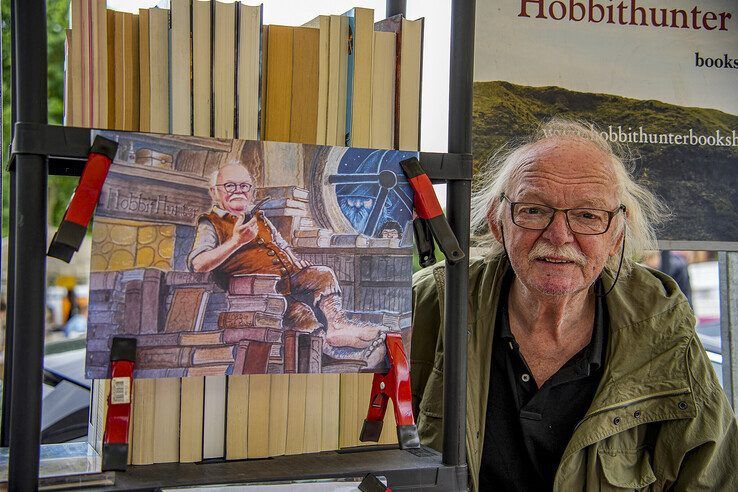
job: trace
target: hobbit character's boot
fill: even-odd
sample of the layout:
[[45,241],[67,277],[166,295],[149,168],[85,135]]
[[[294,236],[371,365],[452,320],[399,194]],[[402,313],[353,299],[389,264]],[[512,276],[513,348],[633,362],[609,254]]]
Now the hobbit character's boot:
[[385,354],[386,356],[386,348],[385,341],[386,335],[382,333],[367,347],[363,349],[339,346],[333,346],[327,343],[323,343],[323,354],[335,360],[350,361],[355,362],[360,372],[369,370],[386,369]]
[[373,323],[348,319],[342,307],[341,295],[337,294],[331,294],[320,300],[318,306],[326,318],[327,323],[325,340],[327,344],[336,347],[350,347],[358,349],[368,349],[377,346],[376,342],[384,332],[389,331],[388,327]]

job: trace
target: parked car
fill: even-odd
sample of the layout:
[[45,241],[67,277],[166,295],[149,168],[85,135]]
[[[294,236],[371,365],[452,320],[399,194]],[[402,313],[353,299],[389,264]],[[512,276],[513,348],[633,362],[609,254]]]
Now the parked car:
[[84,378],[85,354],[84,339],[73,340],[73,345],[66,341],[57,343],[56,349],[68,348],[72,346],[79,347],[45,356],[44,361],[43,384],[43,396],[41,422],[41,439],[43,444],[61,443],[82,440],[86,438],[88,428],[91,381]]

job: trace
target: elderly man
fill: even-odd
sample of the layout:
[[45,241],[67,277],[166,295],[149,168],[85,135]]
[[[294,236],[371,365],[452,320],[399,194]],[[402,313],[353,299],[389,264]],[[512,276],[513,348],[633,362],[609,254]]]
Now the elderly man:
[[[636,184],[609,144],[590,126],[564,121],[552,121],[530,142],[507,154],[485,174],[473,199],[472,230],[484,229],[490,250],[486,258],[470,261],[468,337],[467,453],[473,490],[738,490],[735,467],[738,456],[737,422],[693,327],[695,317],[673,279],[633,262],[639,252],[655,248],[652,224],[665,219],[664,209],[649,192]],[[439,449],[442,441],[443,338],[438,336],[443,318],[443,265],[419,272],[414,279],[414,311],[412,350],[412,379],[414,403],[419,404],[418,427],[422,442]]]
[[257,211],[249,219],[246,214],[253,209],[254,185],[253,180],[247,169],[239,164],[227,164],[212,175],[210,193],[215,204],[210,212],[199,217],[195,242],[188,258],[189,269],[196,272],[214,272],[219,283],[225,287],[232,276],[239,274],[270,274],[281,276],[276,288],[289,299],[284,325],[301,332],[313,332],[325,326],[325,341],[324,352],[335,358],[360,358],[366,360],[369,367],[374,366],[384,358],[383,326],[349,320],[343,311],[340,286],[334,273],[330,267],[313,265],[297,257],[288,244],[261,211]]

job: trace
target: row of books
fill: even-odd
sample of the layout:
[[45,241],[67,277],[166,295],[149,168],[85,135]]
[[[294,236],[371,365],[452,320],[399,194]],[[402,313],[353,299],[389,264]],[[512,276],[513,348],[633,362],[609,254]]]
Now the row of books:
[[418,150],[419,140],[423,19],[412,21],[398,15],[374,23],[374,10],[357,7],[343,15],[320,15],[302,26],[263,25],[261,6],[202,0],[171,0],[171,9],[141,9],[138,14],[108,10],[105,0],[71,0],[71,28],[67,30],[66,55],[65,124],[75,126],[228,138],[256,139],[360,147]]
[[[419,148],[422,42],[423,21],[395,16],[375,23],[372,9],[356,8],[342,15],[321,15],[302,26],[262,25],[262,7],[205,0],[171,0],[170,9],[142,9],[136,14],[109,10],[105,0],[71,0],[66,50],[65,125],[222,138],[260,139],[318,144],[414,150]],[[135,380],[129,461],[134,464],[198,461],[211,458],[241,459],[330,450],[359,445],[358,435],[369,404],[372,374],[282,374],[277,375],[217,376]],[[89,441],[100,450],[110,381],[102,380],[93,383]],[[381,443],[396,442],[391,404]]]

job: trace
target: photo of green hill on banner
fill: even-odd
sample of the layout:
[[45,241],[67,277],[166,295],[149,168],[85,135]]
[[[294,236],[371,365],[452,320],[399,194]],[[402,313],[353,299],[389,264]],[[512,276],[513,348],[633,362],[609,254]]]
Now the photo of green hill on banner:
[[518,141],[535,130],[540,121],[556,116],[594,122],[607,140],[626,145],[633,154],[637,179],[663,198],[675,216],[661,230],[658,238],[671,248],[735,250],[738,245],[738,4],[733,0],[621,0],[497,0],[477,3],[476,22],[473,125],[474,166],[476,170],[501,146]]

